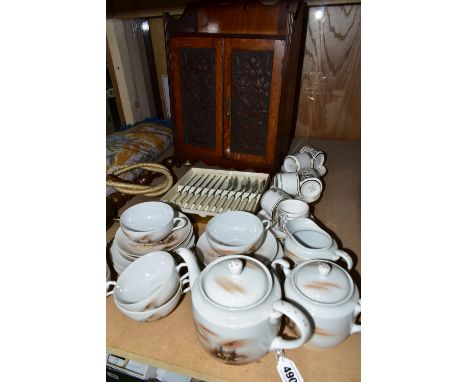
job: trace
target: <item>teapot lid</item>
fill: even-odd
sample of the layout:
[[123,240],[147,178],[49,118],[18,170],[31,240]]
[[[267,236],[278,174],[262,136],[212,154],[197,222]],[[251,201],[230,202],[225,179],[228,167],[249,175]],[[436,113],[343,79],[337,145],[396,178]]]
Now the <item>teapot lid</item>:
[[268,292],[272,285],[271,275],[268,271],[259,261],[247,256],[237,255],[225,256],[214,262],[204,271],[203,279],[201,285],[206,295],[214,302],[222,306],[230,308],[241,308],[250,306],[260,301]]
[[294,273],[294,284],[299,291],[308,298],[317,302],[324,303],[337,303],[349,297],[352,293],[354,289],[354,284],[349,274],[343,268],[332,262],[324,260],[312,260],[304,263],[299,266]]

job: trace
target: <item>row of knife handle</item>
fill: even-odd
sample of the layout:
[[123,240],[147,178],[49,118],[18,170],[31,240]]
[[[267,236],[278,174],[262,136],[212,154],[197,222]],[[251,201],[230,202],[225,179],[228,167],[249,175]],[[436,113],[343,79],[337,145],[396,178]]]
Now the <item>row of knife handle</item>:
[[171,198],[168,202],[177,205],[182,208],[193,210],[220,213],[224,211],[237,210],[253,212],[265,188],[266,180],[264,180],[263,187],[259,187],[258,191],[253,193],[240,191],[214,189],[197,187],[194,190],[182,191],[185,187],[180,185],[176,195]]

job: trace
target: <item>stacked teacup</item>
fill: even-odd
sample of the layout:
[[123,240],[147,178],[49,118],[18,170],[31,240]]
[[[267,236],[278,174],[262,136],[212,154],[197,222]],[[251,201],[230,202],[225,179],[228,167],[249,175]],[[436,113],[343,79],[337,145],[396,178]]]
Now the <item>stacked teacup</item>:
[[114,289],[106,294],[108,296],[113,294],[114,301],[118,309],[125,315],[133,320],[146,322],[158,320],[166,316],[174,310],[182,294],[190,290],[188,283],[188,273],[182,276],[178,275],[181,267],[186,267],[186,263],[182,263],[176,266],[175,261],[171,254],[163,251],[157,251],[146,254],[130,264],[122,273],[116,281],[108,281],[107,288],[114,284]]
[[297,199],[310,203],[318,200],[321,194],[323,186],[320,177],[325,176],[326,170],[324,165],[325,159],[325,154],[319,150],[305,145],[299,152],[293,155],[287,155],[281,168],[282,173],[277,174],[274,178],[274,186],[286,192]]
[[229,211],[218,214],[209,221],[204,232],[200,237],[196,245],[197,251],[201,261],[206,265],[222,256],[235,255],[249,255],[265,263],[269,264],[273,259],[283,258],[283,250],[278,244],[273,235],[269,230],[271,222],[267,220],[262,220],[253,214],[243,211]]
[[323,186],[320,177],[326,173],[326,168],[324,167],[325,155],[322,151],[312,148],[308,146],[304,146],[298,153],[286,157],[281,168],[282,172],[274,175],[272,187],[262,195],[260,203],[262,208],[258,215],[261,218],[265,218],[272,221],[272,231],[277,239],[283,240],[287,237],[286,226],[287,222],[299,218],[307,218],[311,217],[308,203],[315,202],[320,198]]
[[126,267],[145,254],[157,251],[174,251],[179,248],[193,248],[195,244],[195,238],[193,232],[193,228],[187,216],[181,212],[175,211],[169,204],[161,202],[144,202],[128,208],[120,217],[120,226],[116,233],[111,249],[111,253],[115,269],[117,273],[121,274]]

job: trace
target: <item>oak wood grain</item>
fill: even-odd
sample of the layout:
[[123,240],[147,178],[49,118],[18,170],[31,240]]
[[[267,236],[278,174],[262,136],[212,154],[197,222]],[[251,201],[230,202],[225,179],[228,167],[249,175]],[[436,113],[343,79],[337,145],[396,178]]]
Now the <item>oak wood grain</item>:
[[361,26],[361,14],[360,5],[314,7],[309,9],[309,17],[304,55],[301,86],[295,135],[298,137],[311,138],[345,139],[360,140],[360,77],[361,69],[360,64],[361,40],[360,36]]
[[[282,73],[282,63],[284,55],[285,42],[281,40],[232,39],[227,37],[224,41],[224,101],[224,156],[233,160],[263,164],[272,164],[275,158],[276,146],[276,136],[278,121],[278,111],[281,91]],[[266,150],[264,156],[235,152],[231,146],[231,117],[227,114],[231,111],[232,83],[231,73],[232,61],[232,51],[237,49],[247,51],[259,51],[264,50],[273,52],[272,75],[270,91]]]
[[209,48],[214,49],[215,100],[222,100],[222,40],[211,38],[183,37],[173,37],[170,41],[172,72],[172,78],[173,110],[174,108],[173,123],[176,128],[175,141],[176,152],[182,151],[195,153],[201,156],[206,155],[216,156],[220,157],[222,154],[222,102],[217,101],[215,107],[215,140],[216,144],[214,148],[203,147],[187,144],[185,138],[183,103],[184,94],[182,88],[180,57],[180,48],[200,49]]

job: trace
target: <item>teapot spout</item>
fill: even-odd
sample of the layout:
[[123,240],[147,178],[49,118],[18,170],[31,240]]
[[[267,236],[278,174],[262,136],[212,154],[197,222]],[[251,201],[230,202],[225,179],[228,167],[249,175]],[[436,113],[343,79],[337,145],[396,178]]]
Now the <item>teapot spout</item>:
[[186,248],[180,248],[174,251],[182,257],[188,268],[189,276],[190,288],[192,289],[196,280],[200,274],[200,270],[196,260],[196,257],[193,252]]

